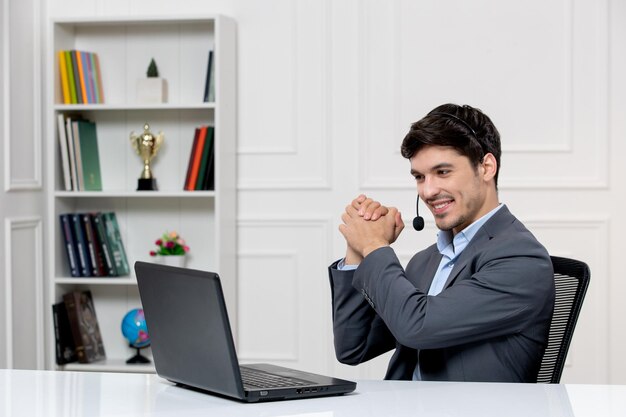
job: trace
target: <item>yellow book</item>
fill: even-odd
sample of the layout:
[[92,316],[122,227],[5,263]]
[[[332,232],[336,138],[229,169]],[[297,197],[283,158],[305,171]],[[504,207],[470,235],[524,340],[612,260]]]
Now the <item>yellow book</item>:
[[64,104],[71,104],[71,100],[68,82],[68,77],[64,51],[58,51],[58,57],[60,73],[60,78],[62,89],[62,98]]

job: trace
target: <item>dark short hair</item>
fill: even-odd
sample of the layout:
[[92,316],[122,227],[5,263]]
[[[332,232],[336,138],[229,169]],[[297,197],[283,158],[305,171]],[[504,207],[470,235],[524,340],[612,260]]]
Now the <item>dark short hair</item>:
[[500,136],[498,131],[490,118],[481,111],[468,105],[445,104],[437,107],[420,120],[412,124],[410,129],[402,142],[401,151],[402,156],[409,159],[425,146],[433,145],[438,146],[447,146],[455,149],[462,155],[468,157],[473,166],[477,167],[483,160],[484,156],[488,153],[494,154],[497,164],[497,170],[494,178],[496,187],[500,168],[501,149]]

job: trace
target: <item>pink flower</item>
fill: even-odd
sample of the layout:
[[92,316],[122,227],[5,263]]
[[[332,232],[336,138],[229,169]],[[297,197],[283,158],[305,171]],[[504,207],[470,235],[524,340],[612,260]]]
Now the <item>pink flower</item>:
[[155,251],[150,251],[150,256],[157,256],[161,255],[165,256],[170,255],[183,255],[188,252],[190,248],[186,244],[185,240],[179,236],[177,232],[165,232],[159,239],[154,242],[157,247]]

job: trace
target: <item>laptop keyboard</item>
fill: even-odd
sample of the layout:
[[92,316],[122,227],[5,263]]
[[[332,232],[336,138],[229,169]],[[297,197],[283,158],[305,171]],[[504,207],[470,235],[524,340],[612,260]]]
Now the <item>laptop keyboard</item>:
[[251,368],[241,367],[240,369],[244,388],[252,389],[265,388],[273,388],[286,387],[303,386],[316,385],[313,382],[285,376],[281,376],[258,370]]

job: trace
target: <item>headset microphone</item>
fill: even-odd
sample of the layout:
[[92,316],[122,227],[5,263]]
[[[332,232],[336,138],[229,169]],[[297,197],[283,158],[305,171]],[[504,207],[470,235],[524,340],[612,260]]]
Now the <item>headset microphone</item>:
[[419,214],[419,195],[418,195],[416,203],[416,216],[413,220],[413,226],[416,231],[420,231],[424,229],[424,219]]

